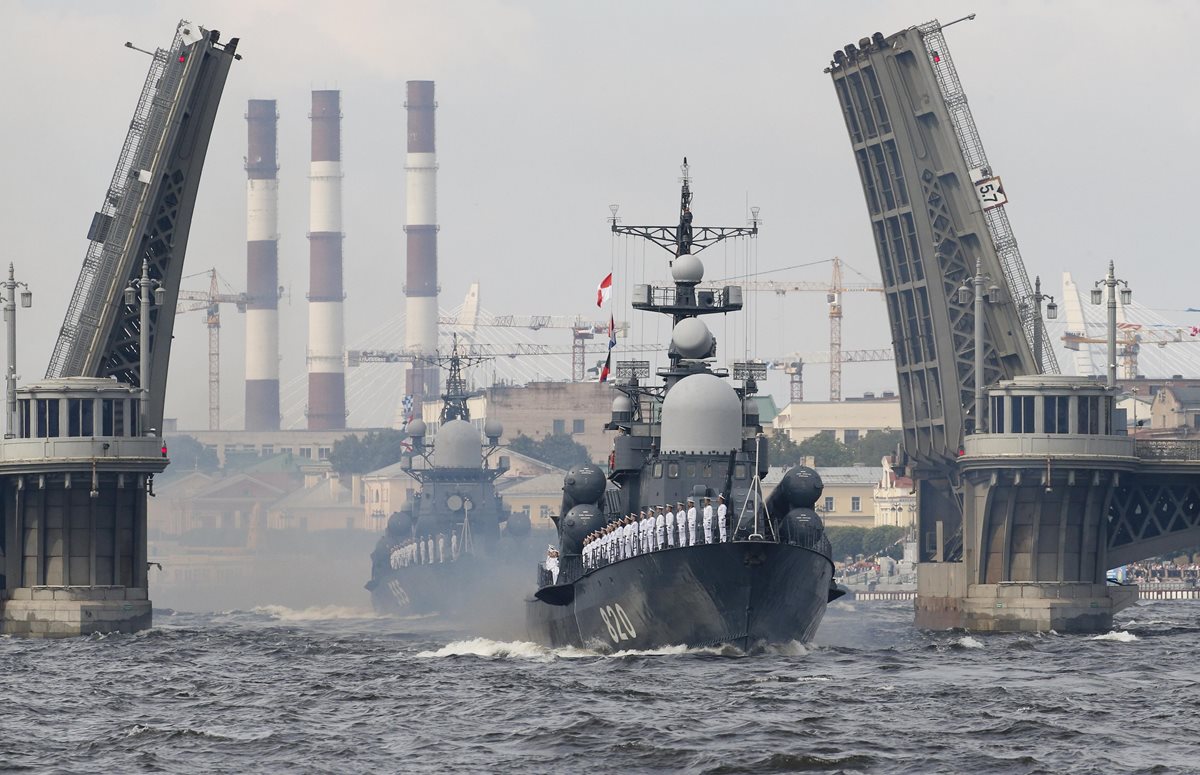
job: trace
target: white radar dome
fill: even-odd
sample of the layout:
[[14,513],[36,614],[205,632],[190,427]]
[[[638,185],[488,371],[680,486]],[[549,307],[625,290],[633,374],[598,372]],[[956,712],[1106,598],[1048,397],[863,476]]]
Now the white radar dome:
[[490,438],[497,438],[503,435],[503,427],[502,423],[494,418],[489,418],[484,425],[484,435]]
[[673,262],[671,269],[672,278],[678,283],[697,284],[702,281],[704,274],[704,266],[699,258],[690,254],[685,254],[677,257]]
[[691,359],[703,358],[709,356],[712,351],[714,341],[711,333],[705,323],[698,318],[684,318],[674,328],[672,334],[672,343],[681,357]]
[[419,418],[415,418],[408,423],[405,430],[410,437],[420,437],[425,435],[427,431],[427,427],[423,420]]
[[627,413],[632,412],[633,407],[632,402],[628,396],[622,393],[617,395],[613,400],[611,406],[611,412],[615,414],[620,413]]
[[696,453],[726,453],[741,447],[741,402],[732,386],[714,374],[700,373],[685,377],[668,391],[661,409],[661,449],[665,452]]
[[434,464],[439,467],[454,468],[480,468],[482,460],[482,445],[480,436],[474,425],[464,420],[458,419],[444,423],[439,429],[435,438]]

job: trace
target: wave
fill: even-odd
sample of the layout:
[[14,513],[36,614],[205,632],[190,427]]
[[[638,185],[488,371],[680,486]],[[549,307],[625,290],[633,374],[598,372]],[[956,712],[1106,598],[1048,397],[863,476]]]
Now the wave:
[[[491,659],[509,659],[547,661],[559,659],[600,658],[613,659],[622,659],[631,657],[704,655],[709,656],[742,656],[744,652],[732,646],[692,647],[674,645],[642,650],[621,650],[612,653],[570,646],[552,649],[535,643],[523,641],[497,641],[485,638],[474,638],[466,640],[454,641],[438,649],[419,652],[416,656],[420,658],[440,658],[470,656]],[[779,649],[790,649],[770,653],[789,654],[807,654],[807,648],[801,644],[782,644]]]
[[263,605],[254,608],[249,612],[281,621],[291,621],[296,622],[353,619],[377,619],[383,617],[370,609],[333,605],[317,606],[300,609],[294,609],[280,605]]
[[1090,639],[1100,641],[1133,642],[1140,639],[1134,633],[1125,631],[1111,631],[1107,633],[1095,636]]
[[969,635],[966,635],[954,641],[952,645],[966,649],[980,649],[984,648],[984,643]]

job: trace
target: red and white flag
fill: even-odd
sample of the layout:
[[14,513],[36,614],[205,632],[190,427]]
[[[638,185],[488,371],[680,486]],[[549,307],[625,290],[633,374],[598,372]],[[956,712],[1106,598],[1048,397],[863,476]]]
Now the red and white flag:
[[613,277],[611,272],[601,281],[597,291],[597,306],[602,307],[605,302],[609,299],[612,293],[612,289]]

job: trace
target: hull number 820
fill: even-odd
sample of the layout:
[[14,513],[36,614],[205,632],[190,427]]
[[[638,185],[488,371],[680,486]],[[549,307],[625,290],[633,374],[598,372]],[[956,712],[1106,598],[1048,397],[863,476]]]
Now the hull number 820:
[[627,614],[618,602],[610,606],[608,605],[601,606],[599,610],[608,632],[614,643],[618,643],[635,638],[637,634]]

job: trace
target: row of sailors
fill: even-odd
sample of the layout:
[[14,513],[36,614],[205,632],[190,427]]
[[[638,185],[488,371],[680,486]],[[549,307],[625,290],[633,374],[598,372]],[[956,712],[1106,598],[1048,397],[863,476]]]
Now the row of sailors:
[[668,548],[693,546],[703,543],[725,542],[729,539],[728,510],[723,495],[718,495],[715,507],[712,498],[705,497],[703,509],[698,513],[694,498],[688,498],[686,510],[682,502],[677,503],[674,512],[667,506],[658,506],[614,522],[585,537],[582,556],[585,567],[591,569],[609,562]]
[[459,544],[456,534],[451,534],[448,541],[444,534],[439,534],[435,537],[429,535],[415,539],[408,539],[399,545],[393,548],[389,556],[389,562],[392,569],[398,569],[412,565],[423,565],[456,561],[459,556]]

